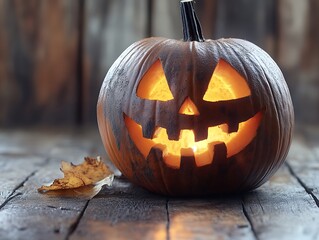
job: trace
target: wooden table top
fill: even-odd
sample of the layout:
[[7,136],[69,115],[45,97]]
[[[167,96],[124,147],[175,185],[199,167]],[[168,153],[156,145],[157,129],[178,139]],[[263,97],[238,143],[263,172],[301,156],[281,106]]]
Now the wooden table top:
[[106,187],[91,200],[76,198],[62,198],[38,193],[36,188],[60,176],[59,167],[61,160],[79,163],[87,156],[105,155],[97,130],[35,129],[37,130],[0,130],[0,239],[153,239],[157,240],[194,239],[276,239],[284,240],[319,239],[319,146],[318,135],[311,131],[295,136],[287,161],[271,180],[255,191],[237,196],[227,197],[195,198],[169,198],[153,194],[131,184],[123,178],[117,176],[112,187]]

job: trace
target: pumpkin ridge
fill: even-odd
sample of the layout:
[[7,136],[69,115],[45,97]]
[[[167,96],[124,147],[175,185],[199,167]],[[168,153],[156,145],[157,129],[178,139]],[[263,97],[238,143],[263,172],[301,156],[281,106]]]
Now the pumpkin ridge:
[[[277,149],[275,159],[282,159],[280,164],[278,165],[277,161],[271,161],[269,166],[266,171],[262,177],[260,177],[261,181],[273,173],[272,172],[276,171],[282,163],[284,158],[284,156],[288,154],[288,149],[290,144],[290,140],[287,141],[287,140],[283,138],[282,129],[281,125],[279,124],[283,121],[278,113],[280,108],[278,105],[279,103],[275,97],[274,98],[275,95],[272,84],[273,85],[272,81],[269,81],[270,79],[266,73],[264,69],[265,63],[262,58],[258,58],[258,60],[246,47],[241,44],[237,42],[234,43],[238,45],[245,50],[246,53],[252,57],[255,61],[259,63],[260,67],[260,70],[264,76],[264,78],[268,80],[266,81],[271,93],[271,98],[272,98],[275,105],[275,110],[277,122],[278,123],[277,127],[279,131],[278,134],[279,134],[278,139],[281,141],[278,141],[279,146]],[[265,52],[258,49],[253,49],[256,51],[260,54],[265,54]],[[284,147],[282,142],[287,142],[288,146]],[[275,166],[275,162],[278,167],[276,169]],[[280,82],[281,85],[285,82]],[[254,45],[251,46],[254,47]],[[288,97],[290,96],[285,96]],[[256,184],[259,185],[261,184]]]
[[[238,43],[236,39],[233,39],[233,44],[238,46],[242,48],[247,55],[250,56],[249,59],[253,59],[259,63],[258,65],[259,69],[258,70],[255,68],[257,71],[262,73],[263,77],[263,79],[267,79],[266,80],[265,82],[270,92],[272,101],[275,105],[275,109],[274,114],[275,112],[276,116],[277,121],[275,121],[277,124],[277,129],[279,129],[279,139],[281,135],[280,133],[277,108],[277,104],[276,104],[273,91],[271,86],[271,82],[268,81],[268,76],[266,74],[262,66],[254,55],[247,49],[241,44]],[[255,174],[254,175],[255,178],[259,179],[254,185],[259,186],[264,179],[269,175],[269,171],[273,171],[273,163],[277,161],[277,160],[276,161],[272,161],[268,167],[267,166],[266,172],[259,171],[259,174],[256,173],[256,171],[252,170],[251,174]],[[233,48],[232,44],[229,44],[229,47],[233,49],[234,53],[238,56],[236,57],[240,59],[238,54]],[[278,151],[277,149],[275,159],[277,159],[279,159],[277,155]],[[258,165],[257,161],[252,167],[253,168]],[[246,177],[249,179],[250,177],[251,176]],[[246,68],[244,63],[243,66]]]

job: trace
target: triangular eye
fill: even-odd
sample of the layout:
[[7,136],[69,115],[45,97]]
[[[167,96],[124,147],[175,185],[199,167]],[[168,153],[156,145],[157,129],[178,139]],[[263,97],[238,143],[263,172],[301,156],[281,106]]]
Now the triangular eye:
[[140,82],[137,88],[137,96],[143,99],[153,100],[166,101],[174,99],[174,98],[171,92],[161,63],[158,59],[150,68],[143,77]]
[[251,95],[250,89],[246,81],[230,64],[225,61],[221,59],[218,63],[215,69],[209,84],[206,92],[203,98],[203,100],[211,102],[215,102],[236,99],[246,97]]

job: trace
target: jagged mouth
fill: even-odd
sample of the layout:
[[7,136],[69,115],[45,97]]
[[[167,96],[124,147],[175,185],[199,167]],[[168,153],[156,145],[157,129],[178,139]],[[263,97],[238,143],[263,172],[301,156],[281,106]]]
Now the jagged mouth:
[[255,137],[262,118],[262,112],[259,112],[246,121],[239,123],[238,131],[230,133],[228,131],[228,124],[223,124],[211,127],[208,128],[208,135],[207,139],[196,142],[194,130],[188,129],[184,129],[180,131],[179,140],[169,140],[166,129],[161,127],[157,127],[151,139],[144,137],[142,126],[137,123],[131,118],[124,114],[125,125],[128,130],[130,137],[138,149],[146,159],[149,154],[150,150],[155,147],[156,148],[162,150],[162,156],[166,165],[167,165],[173,168],[180,168],[181,158],[183,156],[194,156],[196,164],[199,167],[213,163],[215,145],[222,143],[226,144],[227,154],[227,158],[233,156],[243,150]]

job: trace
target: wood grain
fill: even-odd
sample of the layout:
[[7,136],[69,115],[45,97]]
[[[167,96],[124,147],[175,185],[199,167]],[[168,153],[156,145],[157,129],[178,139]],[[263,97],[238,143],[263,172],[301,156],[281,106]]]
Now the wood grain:
[[311,195],[308,195],[305,190],[284,165],[271,180],[256,191],[252,193],[245,195],[243,199],[245,212],[252,225],[253,230],[258,239],[311,239],[318,239],[319,209]]
[[271,55],[274,56],[275,54],[276,26],[276,6],[274,0],[267,1],[259,0],[253,1],[239,0],[237,1],[227,0],[218,1],[217,6],[217,14],[216,37],[219,38],[241,38],[252,42],[264,49]]
[[[318,139],[319,135],[317,129],[317,137],[316,141],[310,141],[304,138],[299,138],[293,143],[294,145],[292,149],[289,154],[289,161],[287,165],[290,172],[304,188],[307,193],[312,196],[312,197],[319,208],[319,185],[318,187],[319,177],[318,173],[319,167],[319,149],[318,145],[319,143]],[[316,132],[314,128],[313,132]]]
[[195,8],[195,10],[200,21],[205,39],[216,39],[216,35],[217,17],[218,16],[217,12],[218,0],[204,0],[200,1],[196,1]]
[[255,239],[254,235],[251,229],[250,224],[244,215],[240,197],[232,197],[226,198],[216,197],[211,199],[191,199],[187,200],[183,199],[171,199],[168,204],[170,224],[169,227],[169,231],[170,239],[208,239],[212,240],[219,239]]
[[8,201],[17,194],[15,191],[17,189],[35,173],[45,163],[45,159],[41,157],[31,156],[19,156],[12,154],[12,155],[0,156],[0,207]]
[[58,164],[48,164],[40,170],[18,189],[15,191],[17,196],[7,203],[0,211],[0,239],[41,239],[45,238],[54,239],[64,239],[68,234],[72,225],[76,223],[77,219],[88,200],[73,198],[56,198],[42,195],[37,192],[37,189],[42,183],[50,181],[56,177],[59,166]]
[[244,239],[318,239],[319,210],[318,197],[318,180],[317,176],[319,153],[319,138],[315,129],[305,131],[302,137],[298,134],[295,138],[285,166],[279,170],[271,180],[255,191],[237,196],[219,196],[193,199],[183,198],[168,198],[150,193],[130,183],[124,178],[118,177],[112,187],[106,187],[95,197],[89,201],[85,198],[67,198],[50,194],[44,195],[37,193],[36,189],[41,185],[62,175],[58,171],[61,159],[78,163],[83,160],[83,156],[105,154],[97,130],[88,130],[56,129],[51,131],[43,130],[0,131],[0,239],[89,239]]
[[157,37],[164,37],[174,39],[183,39],[182,24],[180,13],[179,1],[173,1],[167,0],[157,1],[155,0],[153,5],[152,24],[152,36]]
[[86,1],[85,6],[83,46],[83,67],[82,71],[83,77],[83,102],[81,103],[83,108],[83,118],[85,123],[96,123],[96,107],[99,91],[103,80],[109,68],[121,53],[130,45],[134,42],[146,37],[147,25],[147,15],[146,0],[112,0],[108,1],[100,0],[94,1]]
[[317,25],[319,18],[318,12],[319,10],[319,3],[315,0],[306,1],[290,0],[280,0],[278,5],[279,19],[278,57],[278,60],[284,72],[292,94],[296,113],[296,119],[299,123],[317,125],[319,118],[319,97],[318,93],[319,85],[319,49],[318,45],[319,39],[319,33]]
[[[179,3],[178,1],[161,0],[163,1],[154,1],[152,15],[152,36],[160,37],[164,37],[174,39],[183,39],[182,24]],[[194,5],[196,10],[196,14],[200,20],[204,35],[205,39],[214,39],[215,35],[216,24],[217,16],[217,0],[203,0],[201,1],[196,1]]]
[[28,1],[18,0],[2,0],[0,11],[0,34],[1,38],[0,42],[1,54],[0,60],[1,112],[0,124],[4,126],[17,125],[32,125],[39,123],[55,124],[59,123],[68,124],[75,122],[77,73],[78,43],[78,0],[67,1],[59,0],[54,1],[44,0],[32,0]]
[[[83,157],[91,155],[96,156],[101,144],[97,137],[97,132],[90,130],[89,132],[53,131],[16,132],[15,134],[1,133],[0,136],[1,147],[6,140],[16,146],[8,149],[4,152],[0,153],[0,165],[1,169],[0,180],[0,239],[63,239],[67,238],[76,226],[80,217],[88,202],[87,198],[74,197],[70,198],[53,196],[49,194],[46,195],[37,193],[37,188],[46,183],[50,182],[56,178],[61,177],[59,170],[61,160],[72,162],[77,164],[83,161]],[[22,151],[17,151],[17,146],[21,146]],[[36,148],[41,148],[37,152]],[[39,154],[39,156],[29,154]]]
[[137,239],[167,239],[166,230],[167,223],[166,200],[165,198],[151,194],[140,188],[136,187],[124,180],[116,180],[112,188],[110,189],[105,189],[97,196],[91,200],[85,212],[77,229],[70,239]]
[[[160,36],[178,39],[182,38],[181,20],[179,10],[179,1],[131,0],[97,0],[93,1],[85,0],[56,1],[44,0],[0,0],[0,126],[51,125],[69,125],[78,123],[96,124],[96,103],[101,84],[107,71],[116,58],[132,43],[147,36]],[[277,60],[284,73],[292,94],[298,123],[315,124],[319,121],[319,70],[318,66],[319,62],[319,31],[317,27],[319,6],[317,0],[302,1],[294,0],[257,0],[252,2],[244,0],[200,0],[195,5],[203,27],[204,37],[213,39],[232,37],[245,39],[251,41],[264,49]]]

